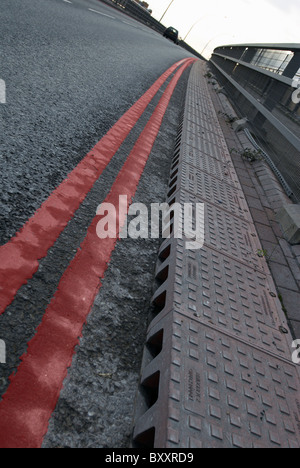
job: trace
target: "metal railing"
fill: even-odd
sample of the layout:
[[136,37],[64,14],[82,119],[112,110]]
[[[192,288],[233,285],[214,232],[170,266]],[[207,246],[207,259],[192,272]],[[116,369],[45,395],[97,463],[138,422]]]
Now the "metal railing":
[[136,2],[133,0],[105,0],[106,3],[112,3],[116,6],[122,9],[131,16],[157,31],[157,32],[162,33],[166,30],[165,26],[158,21],[153,18],[149,12]]
[[300,45],[293,44],[287,45],[271,45],[264,45],[250,46],[226,46],[215,49],[210,62],[214,73],[230,99],[235,108],[242,117],[247,117],[248,121],[257,137],[260,145],[264,147],[269,154],[275,169],[275,173],[281,173],[292,192],[291,197],[300,204],[300,88],[297,93],[297,75],[300,68]]

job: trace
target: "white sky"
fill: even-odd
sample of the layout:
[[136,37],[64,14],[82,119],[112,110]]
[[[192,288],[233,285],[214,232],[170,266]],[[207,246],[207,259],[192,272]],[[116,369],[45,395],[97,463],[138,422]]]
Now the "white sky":
[[[174,0],[168,12],[162,21],[165,26],[172,26],[179,29],[180,36],[184,38],[193,24],[199,20],[186,40],[190,45],[200,52],[205,48],[203,55],[209,58],[214,48],[220,45],[239,43],[300,43],[300,0],[212,0],[208,1],[194,0]],[[159,21],[171,0],[147,0],[155,18]]]

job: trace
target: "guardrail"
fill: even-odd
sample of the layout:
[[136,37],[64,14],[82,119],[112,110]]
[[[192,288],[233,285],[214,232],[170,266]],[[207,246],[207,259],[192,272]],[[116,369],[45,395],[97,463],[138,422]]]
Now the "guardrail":
[[[167,27],[151,16],[151,13],[137,3],[133,0],[98,0],[122,11],[137,20],[161,34],[163,34]],[[182,40],[179,42],[179,46],[183,48],[189,52],[202,60],[206,60],[202,55]]]
[[161,34],[165,31],[166,27],[158,21],[152,17],[150,13],[136,2],[133,0],[106,0],[106,3],[112,3],[118,7],[122,9],[131,16],[132,16],[148,26],[154,29]]
[[[300,102],[297,77],[300,67],[300,45],[294,44],[286,45],[274,44],[241,45],[217,47],[214,52],[210,61],[213,72],[237,111],[242,117],[246,117],[261,146],[266,149],[276,173],[280,173],[292,192],[290,196],[295,202],[300,202]],[[276,69],[276,73],[270,69]]]

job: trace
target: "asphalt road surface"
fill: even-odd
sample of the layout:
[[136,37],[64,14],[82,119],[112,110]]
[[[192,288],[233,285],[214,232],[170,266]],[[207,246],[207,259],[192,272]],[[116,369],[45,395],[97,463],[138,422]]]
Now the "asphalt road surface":
[[0,122],[1,128],[0,145],[1,203],[1,231],[0,244],[6,242],[34,212],[49,194],[66,176],[119,118],[149,87],[175,61],[188,55],[185,51],[143,25],[96,0],[74,0],[70,3],[60,0],[2,0],[0,18],[1,65],[0,76],[6,83],[7,104],[0,107]]
[[[0,312],[0,338],[6,345],[6,364],[0,364],[0,446],[40,446],[34,433],[16,429],[27,423],[32,428],[47,417],[47,433],[43,434],[43,447],[129,447],[134,407],[151,298],[155,264],[160,241],[127,239],[118,243],[112,253],[102,285],[90,310],[73,359],[66,367],[66,378],[50,418],[44,407],[48,403],[48,395],[62,361],[59,354],[42,340],[40,325],[47,328],[48,311],[55,296],[63,291],[62,277],[67,270],[72,274],[73,260],[80,251],[99,204],[107,197],[122,167],[144,128],[174,79],[175,68],[162,81],[135,125],[99,178],[87,192],[80,206],[43,255],[37,254],[37,269],[17,291],[15,297],[6,303],[4,283],[10,287],[10,265],[18,268],[19,256],[7,256],[6,247],[15,246],[11,241],[15,235],[91,150],[166,70],[176,62],[191,57],[187,52],[136,21],[96,0],[2,0],[0,14],[0,36],[1,52],[0,79],[6,82],[6,104],[0,104],[0,274],[0,295],[6,304]],[[189,72],[188,67],[180,77],[169,104],[149,158],[141,175],[134,200],[147,204],[165,201],[172,155]],[[77,278],[69,285],[63,308],[68,319],[54,321],[55,331],[49,334],[49,340],[57,336],[55,347],[73,327],[72,304],[85,298],[81,292],[81,280]],[[40,374],[38,361],[31,360],[39,354],[31,345],[36,337],[42,342],[40,362],[43,370]],[[14,375],[21,376],[22,387],[17,396],[11,389]],[[39,249],[48,242],[49,231],[39,231]],[[25,241],[32,244],[31,255],[35,246],[34,229]],[[82,271],[83,280],[91,274],[88,268]],[[51,218],[41,218],[52,228]],[[46,368],[44,356],[46,349],[48,354]],[[60,200],[55,212],[60,212]],[[38,392],[42,382],[43,394]],[[85,167],[85,175],[92,169]]]

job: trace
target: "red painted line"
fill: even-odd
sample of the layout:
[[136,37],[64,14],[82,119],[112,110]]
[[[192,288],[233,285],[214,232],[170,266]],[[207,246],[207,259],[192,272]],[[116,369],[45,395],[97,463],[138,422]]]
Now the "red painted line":
[[[46,311],[33,339],[29,342],[27,354],[24,355],[16,374],[12,376],[10,385],[0,404],[0,448],[39,448],[48,429],[48,422],[57,403],[64,379],[71,364],[73,355],[84,324],[92,307],[118,239],[99,239],[96,233],[96,227],[101,217],[96,216],[88,229],[87,235],[76,255],[63,275],[56,294]],[[105,203],[112,203],[116,206],[119,234],[125,219],[125,215],[133,198],[155,141],[174,90],[183,72],[195,60],[191,59],[177,72],[173,78],[115,181]],[[119,195],[128,195],[128,208],[119,212]]]
[[160,88],[177,67],[188,60],[186,59],[175,64],[166,71],[149,89],[121,118],[97,144],[68,176],[55,190],[23,227],[8,243],[0,247],[0,316],[13,300],[20,287],[25,284],[37,272],[39,265],[39,260],[45,257],[48,251],[54,244],[86,197],[109,163]]

